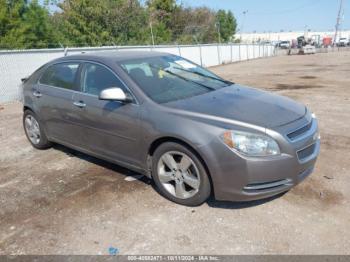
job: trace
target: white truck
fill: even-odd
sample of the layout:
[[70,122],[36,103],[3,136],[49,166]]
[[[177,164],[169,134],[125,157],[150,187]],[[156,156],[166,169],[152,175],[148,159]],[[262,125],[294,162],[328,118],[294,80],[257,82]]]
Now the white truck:
[[316,47],[313,45],[308,44],[306,45],[301,47],[299,51],[299,54],[307,55],[308,54],[316,54]]
[[337,46],[340,47],[344,47],[348,45],[349,45],[349,39],[347,38],[342,37],[342,39],[341,37],[337,43]]

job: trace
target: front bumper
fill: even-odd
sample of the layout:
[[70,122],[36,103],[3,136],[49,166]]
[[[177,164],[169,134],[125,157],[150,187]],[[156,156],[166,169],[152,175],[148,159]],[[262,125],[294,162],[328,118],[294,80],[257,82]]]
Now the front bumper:
[[[320,151],[320,140],[318,136],[318,125],[316,119],[300,119],[300,120],[275,130],[270,130],[270,134],[278,141],[282,154],[278,156],[263,158],[258,158],[246,157],[234,152],[226,146],[219,140],[212,141],[200,150],[205,150],[206,159],[213,183],[215,197],[217,200],[240,201],[247,201],[260,199],[270,197],[278,194],[287,191],[302,181],[311,174]],[[310,129],[292,142],[287,136],[280,134],[288,134],[289,131],[306,124],[309,121]]]

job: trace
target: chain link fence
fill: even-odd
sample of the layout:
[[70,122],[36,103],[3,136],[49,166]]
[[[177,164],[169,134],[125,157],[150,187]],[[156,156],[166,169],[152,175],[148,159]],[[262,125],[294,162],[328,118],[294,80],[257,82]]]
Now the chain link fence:
[[166,52],[184,57],[204,67],[209,67],[223,64],[236,62],[259,58],[268,57],[276,55],[276,50],[274,46],[257,44],[208,44],[206,45],[180,45],[158,46],[128,46],[118,47],[114,46],[106,47],[98,47],[54,49],[22,50],[0,51],[0,103],[6,103],[19,100],[21,96],[21,92],[20,88],[21,78],[28,76],[41,66],[49,61],[63,56],[77,54],[92,52],[109,51],[114,50],[118,52],[129,50],[142,50]]

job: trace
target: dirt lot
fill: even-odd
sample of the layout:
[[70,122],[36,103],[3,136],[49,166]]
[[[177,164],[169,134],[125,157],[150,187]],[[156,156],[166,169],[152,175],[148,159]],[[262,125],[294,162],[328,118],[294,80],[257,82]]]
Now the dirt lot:
[[132,172],[60,146],[46,151],[39,151],[32,148],[23,133],[21,123],[21,104],[4,105],[0,107],[0,202],[0,254],[107,254],[110,247],[118,248],[121,254],[296,254],[350,254],[350,76],[350,52],[307,56],[276,57],[217,67],[212,69],[218,74],[239,83],[254,86],[294,98],[310,107],[319,117],[322,140],[321,153],[314,174],[301,184],[289,192],[273,199],[248,203],[219,202],[212,200],[197,208],[188,208],[171,203],[162,197],[153,189],[151,181],[144,178],[134,181],[124,180],[129,176],[138,175]]

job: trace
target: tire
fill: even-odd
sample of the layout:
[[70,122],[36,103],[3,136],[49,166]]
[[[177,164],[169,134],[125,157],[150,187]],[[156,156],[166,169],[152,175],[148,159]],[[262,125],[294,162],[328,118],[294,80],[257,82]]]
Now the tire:
[[152,177],[160,193],[168,199],[176,203],[187,206],[198,206],[204,203],[209,197],[211,193],[211,184],[206,170],[202,163],[194,151],[189,148],[178,143],[171,142],[167,142],[160,145],[155,151],[152,158]]
[[[45,133],[41,123],[35,113],[30,110],[25,110],[23,116],[23,126],[26,136],[28,140],[34,148],[42,150],[50,148],[52,144],[48,139]],[[31,126],[29,123],[31,120]]]

